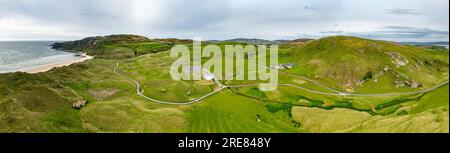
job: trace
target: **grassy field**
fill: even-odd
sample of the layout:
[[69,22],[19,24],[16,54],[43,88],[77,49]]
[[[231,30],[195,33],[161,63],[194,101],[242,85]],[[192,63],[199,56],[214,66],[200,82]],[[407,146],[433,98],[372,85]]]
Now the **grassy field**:
[[440,88],[435,91],[425,95],[418,99],[394,105],[395,109],[392,113],[380,115],[372,115],[366,112],[362,112],[353,110],[339,108],[331,110],[325,110],[316,108],[296,107],[292,109],[293,118],[302,124],[305,129],[311,132],[401,132],[399,133],[410,132],[412,133],[417,132],[421,133],[428,132],[441,132],[448,133],[449,129],[448,125],[449,115],[448,95],[449,89],[448,85],[447,85]]
[[219,133],[230,132],[238,133],[257,132],[255,133],[264,132],[274,133],[283,132],[302,132],[304,130],[296,125],[295,121],[292,119],[288,110],[278,109],[270,109],[277,106],[271,106],[267,103],[241,96],[237,96],[229,91],[224,91],[200,103],[194,105],[190,108],[188,117],[189,121],[188,132],[221,132]]

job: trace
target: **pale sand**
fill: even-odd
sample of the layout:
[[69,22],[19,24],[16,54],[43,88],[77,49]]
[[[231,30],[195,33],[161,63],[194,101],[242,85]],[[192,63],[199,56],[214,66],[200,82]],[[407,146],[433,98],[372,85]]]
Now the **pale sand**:
[[32,73],[36,73],[45,72],[51,70],[52,68],[59,67],[68,66],[72,64],[82,62],[86,60],[92,59],[93,57],[94,56],[89,56],[85,55],[85,56],[79,58],[67,60],[57,62],[45,65],[39,66],[32,68],[29,69],[24,71],[24,72],[34,74]]

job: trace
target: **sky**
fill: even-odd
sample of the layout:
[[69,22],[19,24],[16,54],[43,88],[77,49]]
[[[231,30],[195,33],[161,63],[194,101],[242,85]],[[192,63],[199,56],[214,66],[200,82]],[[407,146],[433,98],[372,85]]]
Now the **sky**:
[[280,39],[315,38],[338,35],[346,35],[395,41],[413,41],[417,42],[436,41],[449,41],[449,0],[443,0],[126,0],[0,0],[0,40],[73,40],[91,36],[117,34],[134,34],[146,36],[150,38],[188,38],[199,37],[205,40],[220,40],[236,38],[257,38],[273,40]]

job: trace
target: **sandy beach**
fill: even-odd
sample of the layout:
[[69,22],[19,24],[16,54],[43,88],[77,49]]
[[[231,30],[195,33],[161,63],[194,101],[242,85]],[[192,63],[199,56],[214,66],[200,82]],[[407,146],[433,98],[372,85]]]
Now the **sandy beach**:
[[32,73],[36,73],[45,72],[51,70],[52,68],[59,67],[68,66],[72,64],[82,62],[86,60],[92,59],[94,57],[92,56],[84,55],[82,56],[77,58],[61,61],[53,63],[40,66],[34,67],[24,71],[24,72],[34,74]]

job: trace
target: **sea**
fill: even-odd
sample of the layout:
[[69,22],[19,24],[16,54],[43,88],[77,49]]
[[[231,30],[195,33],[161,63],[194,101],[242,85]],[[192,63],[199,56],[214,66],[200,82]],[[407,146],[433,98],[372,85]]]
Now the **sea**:
[[0,73],[5,73],[21,71],[24,72],[31,69],[42,66],[54,63],[61,62],[65,60],[80,58],[73,53],[51,49],[50,43],[51,45],[55,41],[0,41]]

